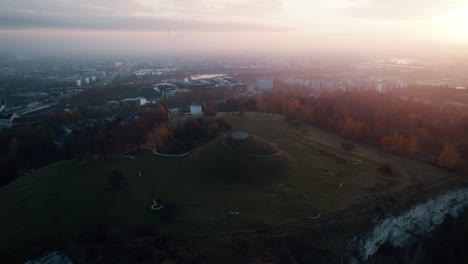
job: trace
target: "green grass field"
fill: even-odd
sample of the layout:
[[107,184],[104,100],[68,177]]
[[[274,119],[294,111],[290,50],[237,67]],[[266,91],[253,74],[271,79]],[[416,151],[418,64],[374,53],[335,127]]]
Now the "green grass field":
[[[339,148],[340,138],[313,128],[301,131],[292,129],[279,115],[255,113],[249,113],[241,117],[225,116],[235,131],[245,131],[256,135],[267,142],[276,144],[286,153],[281,158],[273,160],[262,160],[239,158],[231,155],[217,139],[184,158],[160,157],[148,151],[144,151],[136,155],[136,160],[121,158],[93,160],[83,164],[75,160],[51,165],[37,171],[34,175],[21,178],[15,182],[0,189],[0,210],[4,213],[0,220],[0,248],[17,247],[28,242],[45,240],[69,234],[77,234],[97,224],[131,228],[138,224],[150,225],[160,232],[183,236],[256,229],[287,224],[294,225],[314,221],[306,218],[321,214],[322,218],[330,217],[335,212],[359,202],[367,197],[400,191],[418,181],[435,182],[454,176],[440,169],[414,161],[385,155],[379,151],[359,146],[352,153]],[[150,210],[152,200],[157,196],[174,205],[173,218],[165,220],[160,213]],[[107,176],[114,170],[123,172],[129,185],[121,190],[105,189]],[[397,176],[391,178],[377,172],[381,162],[391,162],[399,171]],[[350,160],[362,160],[362,164],[355,166]],[[251,151],[251,146],[242,146],[243,150]],[[240,212],[233,216],[230,211]],[[144,174],[138,177],[139,170]]]

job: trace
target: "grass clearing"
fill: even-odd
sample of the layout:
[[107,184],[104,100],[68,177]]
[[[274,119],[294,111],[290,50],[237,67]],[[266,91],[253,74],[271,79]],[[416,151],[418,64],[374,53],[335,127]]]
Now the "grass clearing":
[[[248,113],[242,117],[228,116],[224,117],[232,124],[233,131],[244,131],[256,135],[267,142],[278,145],[287,155],[275,160],[261,160],[238,158],[222,147],[221,139],[216,139],[186,157],[159,157],[148,151],[143,151],[135,156],[136,160],[119,157],[109,159],[93,160],[85,164],[74,161],[63,162],[49,166],[0,189],[0,207],[4,215],[0,220],[0,248],[14,247],[28,242],[49,239],[65,234],[77,234],[97,224],[131,228],[138,224],[148,224],[160,232],[186,236],[219,232],[257,229],[283,224],[301,224],[312,221],[308,218],[321,213],[321,217],[329,217],[335,212],[371,197],[403,190],[419,180],[430,183],[454,176],[440,169],[414,161],[387,155],[377,150],[359,146],[351,153],[340,148],[341,138],[311,127],[306,135],[291,128],[279,115],[256,113]],[[157,212],[150,210],[152,200],[157,196],[174,205],[174,217],[167,220]],[[123,172],[129,185],[121,190],[109,190],[105,188],[108,175],[115,170]],[[398,178],[390,178],[379,172],[378,168],[383,161],[392,163],[399,172]],[[353,165],[351,160],[361,160],[363,164]],[[251,151],[252,144],[241,148]],[[231,215],[229,211],[237,211],[240,215]],[[140,170],[144,176],[137,176]]]

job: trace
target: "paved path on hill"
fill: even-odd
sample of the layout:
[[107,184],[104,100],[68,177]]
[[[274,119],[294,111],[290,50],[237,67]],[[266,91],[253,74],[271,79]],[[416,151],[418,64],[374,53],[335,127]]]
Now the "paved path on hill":
[[149,150],[154,154],[159,156],[166,157],[184,157],[199,149],[199,147],[196,148],[187,152],[180,154],[167,154],[156,152],[158,151],[154,148],[153,148],[146,146],[141,147],[148,150]]

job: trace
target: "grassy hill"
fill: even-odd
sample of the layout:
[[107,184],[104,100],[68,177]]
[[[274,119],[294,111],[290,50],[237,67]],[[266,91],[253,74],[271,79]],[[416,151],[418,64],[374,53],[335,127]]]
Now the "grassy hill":
[[[24,177],[0,189],[0,210],[5,214],[0,220],[0,247],[5,250],[40,241],[52,240],[58,237],[79,234],[97,225],[126,229],[143,224],[150,226],[159,232],[180,236],[185,236],[256,229],[283,225],[299,225],[319,220],[307,219],[321,213],[321,219],[332,217],[335,212],[366,200],[393,196],[415,185],[433,184],[454,179],[456,176],[434,167],[414,161],[387,155],[379,151],[359,146],[353,153],[339,148],[340,138],[310,127],[301,131],[290,128],[279,115],[248,113],[242,117],[225,116],[236,131],[245,131],[251,134],[247,141],[226,140],[228,145],[242,153],[268,154],[277,150],[270,143],[277,145],[282,151],[281,155],[267,159],[238,156],[226,149],[221,139],[216,139],[184,158],[158,156],[146,150],[135,155],[135,160],[122,157],[94,160],[85,162],[71,161],[54,164],[41,169],[31,176]],[[121,171],[129,184],[121,190],[110,190],[106,188],[107,178],[112,171]],[[171,205],[172,213],[168,216],[150,209],[153,199],[158,196]],[[382,173],[379,168],[383,162],[394,166],[395,174],[391,176]],[[362,164],[354,165],[352,160],[361,160]],[[238,216],[229,212],[239,212]]]
[[214,184],[215,189],[217,184],[225,187],[230,184],[235,184],[233,187],[244,185],[261,185],[276,181],[287,174],[294,162],[292,158],[285,152],[275,147],[257,136],[250,134],[247,139],[240,140],[231,138],[228,134],[212,141],[199,150],[193,153],[186,161],[189,166],[201,173],[200,178]]
[[247,138],[243,139],[237,139],[230,136],[225,137],[223,143],[227,148],[242,155],[251,157],[258,156],[273,156],[278,153],[278,150],[271,144],[267,142],[255,135],[248,135],[247,133]]

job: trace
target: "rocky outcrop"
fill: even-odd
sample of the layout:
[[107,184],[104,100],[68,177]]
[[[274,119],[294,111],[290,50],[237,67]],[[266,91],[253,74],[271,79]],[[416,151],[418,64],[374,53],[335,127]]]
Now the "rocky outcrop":
[[62,253],[58,252],[52,252],[42,257],[32,260],[25,262],[25,264],[72,264],[72,263],[66,255]]
[[375,221],[375,225],[366,235],[353,238],[349,245],[348,255],[346,258],[346,263],[358,263],[367,261],[383,244],[387,243],[395,247],[405,247],[422,238],[429,236],[436,227],[444,222],[445,218],[449,215],[456,217],[468,206],[468,188],[463,189],[454,190],[426,201],[397,216]]

